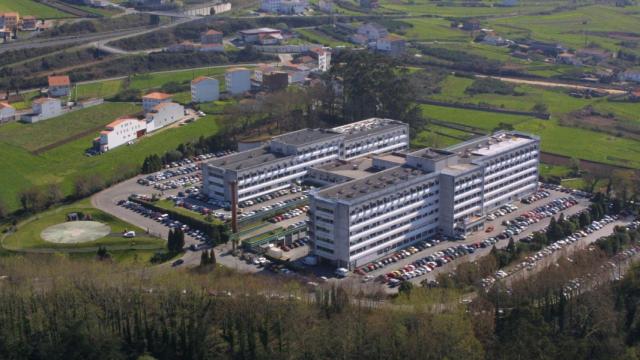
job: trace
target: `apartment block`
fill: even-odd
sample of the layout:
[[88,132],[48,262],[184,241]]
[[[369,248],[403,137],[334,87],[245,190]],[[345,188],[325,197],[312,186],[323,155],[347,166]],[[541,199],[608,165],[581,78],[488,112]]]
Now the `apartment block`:
[[444,149],[422,149],[417,151],[365,156],[354,154],[352,160],[341,163],[331,163],[310,171],[309,180],[320,187],[310,193],[310,231],[315,253],[322,258],[342,267],[355,268],[402,248],[437,235],[455,236],[482,228],[486,214],[507,203],[521,198],[535,191],[538,183],[539,138],[519,132],[500,132],[490,136],[478,138]]
[[219,158],[208,162],[203,168],[203,190],[208,196],[221,201],[231,201],[232,195],[231,184],[237,184],[237,201],[248,200],[290,187],[294,182],[303,180],[309,171],[335,161],[344,161],[358,155],[374,154],[385,151],[408,149],[409,139],[408,126],[401,122],[389,119],[369,119],[340,127],[329,129],[303,129],[275,137],[260,147]]

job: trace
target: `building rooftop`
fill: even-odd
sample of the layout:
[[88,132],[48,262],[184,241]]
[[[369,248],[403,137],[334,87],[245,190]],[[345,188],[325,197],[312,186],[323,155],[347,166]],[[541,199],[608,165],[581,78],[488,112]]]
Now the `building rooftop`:
[[409,155],[423,158],[436,161],[455,155],[455,153],[449,151],[438,149],[429,148],[425,148],[409,153]]
[[340,136],[340,134],[334,131],[325,129],[311,129],[308,128],[288,133],[274,137],[273,140],[279,142],[290,145],[304,145],[326,140],[326,139]]
[[226,73],[231,73],[239,71],[249,71],[249,69],[242,67],[234,67],[236,68],[231,68],[226,71]]
[[191,84],[197,84],[203,81],[208,80],[213,80],[217,81],[216,79],[209,77],[203,76],[199,76],[191,81]]
[[276,160],[282,160],[291,157],[275,153],[270,152],[267,146],[261,147],[240,152],[229,155],[207,162],[207,165],[213,166],[235,171],[240,170],[248,169],[256,166],[260,166]]
[[282,32],[280,30],[271,28],[263,27],[264,28],[259,28],[243,30],[240,30],[239,33],[245,35],[255,35],[263,33],[278,33]]
[[143,96],[143,99],[156,100],[163,100],[170,99],[172,95],[160,92],[153,92]]
[[326,171],[353,179],[360,179],[371,175],[377,171],[373,166],[373,158],[369,156],[366,156],[347,161],[341,160],[335,160],[325,165],[317,168]]
[[470,156],[480,157],[491,156],[534,141],[537,139],[536,137],[515,131],[503,131],[490,136],[485,136],[480,138],[474,139],[449,147],[444,150],[457,153],[462,157],[467,158]]
[[479,168],[479,166],[474,164],[468,163],[458,163],[460,164],[450,165],[448,166],[441,171],[442,174],[456,176],[470,171]]
[[224,34],[221,32],[217,31],[213,29],[211,29],[209,30],[205,32],[204,31],[204,35],[213,35]]
[[379,118],[372,118],[368,119],[333,128],[333,131],[344,134],[346,140],[350,140],[362,137],[370,136],[378,133],[383,132],[395,127],[404,127],[408,126],[404,123],[396,120]]
[[119,118],[106,125],[107,130],[108,129],[112,129],[121,124],[122,123],[129,121],[141,121],[136,118],[129,118],[125,117],[123,118]]
[[49,76],[48,79],[48,83],[50,87],[53,86],[69,86],[70,84],[70,80],[69,76],[64,75],[66,76]]
[[424,175],[428,175],[428,173],[422,170],[413,168],[406,166],[397,166],[389,169],[374,173],[368,176],[350,181],[327,188],[318,192],[318,196],[322,197],[336,199],[352,200],[360,198],[373,193],[379,192],[388,187],[401,184]]

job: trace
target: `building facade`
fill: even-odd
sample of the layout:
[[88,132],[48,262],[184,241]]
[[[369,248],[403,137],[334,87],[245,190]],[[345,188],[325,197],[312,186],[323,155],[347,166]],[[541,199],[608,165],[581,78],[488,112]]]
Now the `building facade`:
[[[237,201],[248,200],[290,187],[294,182],[302,180],[310,169],[330,163],[336,160],[344,160],[345,156],[354,155],[356,150],[359,154],[372,154],[382,150],[386,145],[389,149],[400,150],[406,149],[409,143],[408,126],[404,123],[388,119],[371,119],[355,123],[349,126],[330,129],[305,129],[274,137],[266,145],[213,160],[206,163],[203,167],[203,192],[210,197],[220,201],[230,202],[232,198],[232,183],[237,184]],[[396,142],[393,146],[384,140],[374,145],[364,140],[369,136],[376,139],[389,138]],[[345,154],[345,147],[353,149]]]
[[192,101],[197,103],[204,102],[217,101],[219,98],[219,81],[214,78],[201,76],[195,79],[191,82],[191,93]]
[[0,102],[0,123],[11,121],[15,119],[16,113],[15,108],[5,102]]
[[176,122],[184,117],[184,107],[178,103],[170,102],[166,102],[157,105],[150,111],[146,113],[145,122],[146,120],[146,131],[151,132],[159,129]]
[[143,107],[144,113],[149,112],[153,110],[156,106],[162,103],[167,103],[172,101],[171,95],[165,93],[157,92],[153,92],[146,95],[142,98]]
[[54,98],[40,98],[32,101],[32,114],[27,114],[22,116],[22,120],[26,122],[33,123],[43,120],[58,116],[62,114],[62,109],[61,100]]
[[261,0],[260,10],[269,13],[284,14],[302,14],[309,5],[307,0]]
[[445,149],[424,149],[407,153],[396,153],[392,155],[374,156],[367,171],[352,171],[344,178],[328,181],[329,185],[310,192],[310,231],[315,254],[342,267],[355,268],[402,248],[439,234],[453,236],[482,228],[487,213],[505,204],[525,196],[535,191],[538,183],[539,138],[516,132],[501,132],[489,137],[483,137]]
[[71,85],[69,76],[48,76],[48,95],[55,97],[66,97],[70,95]]
[[145,135],[147,126],[146,121],[133,118],[120,118],[107,125],[104,130],[100,132],[100,136],[94,140],[94,148],[102,153],[135,140]]
[[235,95],[244,93],[251,90],[251,70],[244,68],[235,68],[227,70],[225,77],[225,81],[226,89],[230,94]]
[[201,34],[201,43],[204,44],[221,44],[223,41],[223,33],[212,29],[209,30]]

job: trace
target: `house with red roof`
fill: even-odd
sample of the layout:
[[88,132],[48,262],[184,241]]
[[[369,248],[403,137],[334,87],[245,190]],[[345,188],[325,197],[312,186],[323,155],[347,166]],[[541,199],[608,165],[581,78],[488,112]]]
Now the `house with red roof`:
[[5,102],[0,102],[0,123],[7,122],[15,119],[16,113],[15,108],[12,107],[9,103]]
[[69,76],[64,75],[60,76],[48,76],[48,95],[55,97],[64,97],[69,96],[71,89],[71,84]]
[[160,92],[153,92],[146,95],[142,98],[143,105],[143,109],[145,113],[150,111],[157,105],[161,103],[168,102],[172,102],[172,96],[168,94]]
[[131,117],[123,117],[117,119],[106,126],[104,130],[101,131],[99,137],[94,139],[94,148],[100,152],[104,152],[122,145],[131,143],[137,139],[145,135],[147,127],[146,121]]

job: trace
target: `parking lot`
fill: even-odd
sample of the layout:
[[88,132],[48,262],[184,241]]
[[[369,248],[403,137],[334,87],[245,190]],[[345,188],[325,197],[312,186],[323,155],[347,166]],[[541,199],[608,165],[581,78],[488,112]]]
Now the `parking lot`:
[[[519,223],[516,219],[522,217],[523,214],[532,212],[547,204],[558,202],[563,198],[567,199],[571,196],[565,192],[548,190],[549,196],[529,204],[519,203],[511,205],[517,206],[516,210],[489,221],[485,225],[485,229],[469,235],[464,240],[454,241],[440,241],[436,240],[421,249],[410,250],[404,250],[412,254],[395,260],[380,268],[364,273],[362,280],[371,281],[391,272],[406,269],[404,272],[415,271],[408,265],[412,265],[417,268],[419,263],[425,263],[419,266],[431,265],[431,270],[409,278],[406,280],[418,283],[424,280],[434,280],[439,273],[453,270],[459,261],[471,261],[488,253],[493,245],[499,248],[507,246],[509,237],[504,235],[509,228],[513,228],[513,223]],[[548,224],[550,216],[543,216],[512,235],[516,240],[527,236],[533,232],[545,228]],[[589,203],[586,198],[575,196],[575,204],[556,212],[556,216],[561,212],[568,216],[587,208]],[[401,275],[399,280],[405,279]]]

